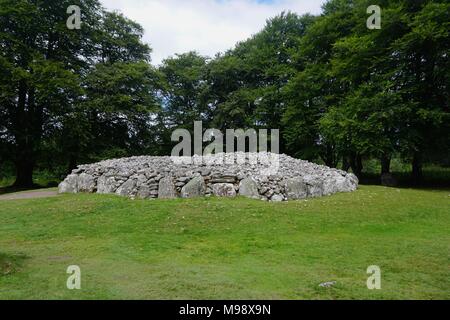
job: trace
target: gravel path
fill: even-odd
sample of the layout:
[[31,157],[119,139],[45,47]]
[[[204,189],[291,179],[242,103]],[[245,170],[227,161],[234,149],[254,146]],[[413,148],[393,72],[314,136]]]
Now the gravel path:
[[29,191],[0,195],[0,201],[5,200],[11,200],[30,199],[45,198],[54,197],[58,195],[57,191],[52,189],[50,190],[46,189],[48,190]]

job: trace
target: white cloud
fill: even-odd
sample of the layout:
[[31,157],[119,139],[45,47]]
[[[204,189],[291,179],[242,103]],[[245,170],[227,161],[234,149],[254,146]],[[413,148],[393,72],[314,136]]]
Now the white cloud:
[[153,49],[152,59],[154,64],[159,64],[163,59],[175,54],[194,50],[203,55],[212,56],[233,47],[237,42],[246,39],[263,28],[266,19],[288,10],[301,14],[309,12],[316,14],[320,13],[320,7],[326,0],[208,0],[101,0],[105,8],[112,10],[119,10],[126,16],[142,25],[145,30],[144,41],[150,44]]

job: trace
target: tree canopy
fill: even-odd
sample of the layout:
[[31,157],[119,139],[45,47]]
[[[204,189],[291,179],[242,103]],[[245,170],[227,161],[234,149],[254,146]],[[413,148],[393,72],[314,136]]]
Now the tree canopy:
[[[193,129],[193,121],[203,121],[203,125],[220,129],[256,128],[281,129],[281,151],[294,156],[362,174],[364,159],[380,159],[383,173],[389,173],[391,159],[395,156],[411,163],[415,180],[420,181],[423,163],[434,161],[449,164],[449,56],[450,4],[443,0],[379,0],[382,11],[381,30],[366,27],[368,0],[330,0],[324,5],[322,15],[316,16],[285,12],[268,20],[261,31],[227,51],[212,57],[204,57],[194,51],[167,58],[158,68],[151,65],[151,48],[141,41],[144,31],[140,25],[119,13],[105,11],[97,0],[50,0],[37,2],[29,0],[0,0],[0,161],[14,163],[17,175],[16,186],[32,185],[33,170],[37,167],[70,169],[80,163],[113,157],[146,154],[171,154],[170,133],[175,128]],[[80,5],[83,25],[80,30],[68,30],[66,8],[72,4]]]

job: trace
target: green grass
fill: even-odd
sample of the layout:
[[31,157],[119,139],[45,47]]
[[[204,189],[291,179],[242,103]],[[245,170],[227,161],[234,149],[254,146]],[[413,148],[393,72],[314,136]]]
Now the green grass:
[[[269,203],[245,199],[206,199],[145,201],[98,195],[66,195],[54,198],[0,202],[0,299],[450,299],[449,245],[450,241],[450,190],[417,190],[362,186],[357,192],[304,201],[284,203]],[[66,287],[68,265],[79,265],[82,273],[82,290],[70,291]],[[382,273],[382,290],[368,290],[366,268],[371,265],[380,265]],[[328,281],[338,281],[333,288],[319,288],[319,284]]]

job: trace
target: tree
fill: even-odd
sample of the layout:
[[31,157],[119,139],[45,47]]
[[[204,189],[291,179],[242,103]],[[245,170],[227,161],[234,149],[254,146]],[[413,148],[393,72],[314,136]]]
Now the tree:
[[[285,110],[286,104],[282,90],[296,73],[295,63],[292,59],[292,53],[298,46],[299,38],[304,34],[307,27],[314,19],[311,15],[299,16],[290,12],[284,12],[277,16],[268,20],[265,27],[251,38],[238,44],[235,48],[218,57],[208,65],[208,80],[210,91],[210,104],[214,112],[214,123],[222,129],[227,128],[255,128],[278,129],[282,131],[286,127],[282,119]],[[281,150],[284,151],[284,144],[281,140]]]
[[[0,5],[0,37],[2,74],[1,83],[2,94],[0,107],[5,117],[4,130],[6,134],[6,141],[10,146],[17,173],[15,186],[32,186],[32,173],[35,165],[40,144],[45,132],[45,128],[52,120],[55,115],[67,107],[67,103],[73,97],[76,90],[76,74],[70,71],[80,67],[81,63],[76,61],[74,57],[84,44],[82,40],[64,29],[66,19],[65,14],[68,5],[67,1],[50,1],[43,3],[39,6],[30,1],[19,1],[1,0]],[[95,9],[96,3],[92,1],[85,1],[79,4],[85,8],[88,15]]]
[[334,79],[335,101],[320,120],[320,131],[327,141],[333,141],[337,150],[343,157],[343,164],[345,171],[350,167],[359,176],[362,171],[362,157],[376,157],[382,161],[382,173],[390,173],[390,160],[399,143],[399,132],[401,124],[401,118],[405,111],[405,107],[398,95],[392,79],[389,48],[398,35],[403,33],[404,28],[399,21],[399,11],[397,7],[389,7],[384,2],[383,17],[383,28],[379,30],[368,30],[364,24],[358,22],[364,21],[368,3],[364,1],[354,1],[352,8],[352,15],[349,15],[353,25],[350,33],[335,40],[330,61],[329,75]]
[[[149,61],[150,48],[141,43],[143,28],[119,14],[105,12],[97,0],[83,0],[77,1],[59,0],[39,2],[27,0],[0,0],[0,64],[2,71],[0,75],[0,112],[2,119],[0,126],[1,144],[11,150],[10,157],[16,167],[16,187],[27,187],[33,184],[32,174],[43,147],[51,146],[59,132],[64,132],[64,139],[68,139],[67,143],[58,143],[58,147],[62,146],[71,152],[67,155],[74,157],[81,152],[76,139],[67,138],[73,135],[80,137],[87,124],[84,120],[87,113],[86,92],[92,95],[98,85],[118,85],[114,80],[115,72],[133,74],[134,85],[148,74],[140,63]],[[66,25],[67,15],[66,8],[73,3],[80,6],[82,14],[82,30],[69,30]],[[92,73],[104,71],[109,68],[93,67],[98,61],[111,66],[115,63],[125,63],[121,68],[117,66],[110,68],[111,83],[105,78],[102,83],[93,83],[86,80],[94,77]],[[150,99],[144,98],[141,90],[137,100],[153,105]],[[114,100],[115,91],[111,91],[110,102]],[[89,135],[82,135],[83,139],[88,139]],[[138,63],[134,67],[128,63]],[[83,140],[84,145],[90,144]],[[86,88],[90,85],[90,91]]]
[[[160,106],[156,94],[159,85],[156,70],[144,61],[140,62],[130,62],[100,63],[87,75],[85,84],[86,99],[82,105],[86,113],[89,127],[88,131],[92,136],[88,151],[92,154],[96,154],[101,158],[105,153],[109,156],[124,156],[130,154],[142,154],[147,152],[150,145],[152,136],[151,131],[153,125],[152,121]],[[111,150],[119,151],[117,155],[111,154]]]
[[287,107],[283,117],[283,122],[286,128],[284,132],[288,153],[309,160],[321,160],[329,166],[336,167],[338,160],[338,152],[334,140],[327,139],[328,137],[322,134],[320,127],[320,120],[333,105],[337,105],[342,97],[344,88],[340,86],[335,76],[331,72],[331,62],[334,52],[334,46],[337,41],[350,34],[355,25],[352,12],[352,7],[350,1],[331,1],[324,6],[325,14],[314,20],[306,29],[303,35],[299,40],[297,49],[292,52],[292,59],[295,63],[297,71],[284,89]]
[[410,108],[409,112],[403,120],[405,124],[404,128],[405,142],[400,151],[412,160],[413,178],[416,183],[420,182],[422,175],[422,167],[424,162],[429,154],[438,154],[442,155],[449,154],[448,140],[449,132],[449,72],[450,68],[448,58],[450,51],[449,47],[450,5],[447,1],[427,1],[404,8],[408,31],[392,45],[392,62],[394,66],[395,81],[398,85],[398,90],[405,102],[409,104]]
[[168,127],[178,126],[185,128],[192,128],[194,121],[208,120],[208,107],[204,99],[204,92],[206,88],[205,74],[206,70],[207,58],[201,56],[195,52],[190,52],[183,54],[178,54],[174,57],[164,60],[159,70],[163,81],[163,88],[162,92],[164,104],[164,113]]

